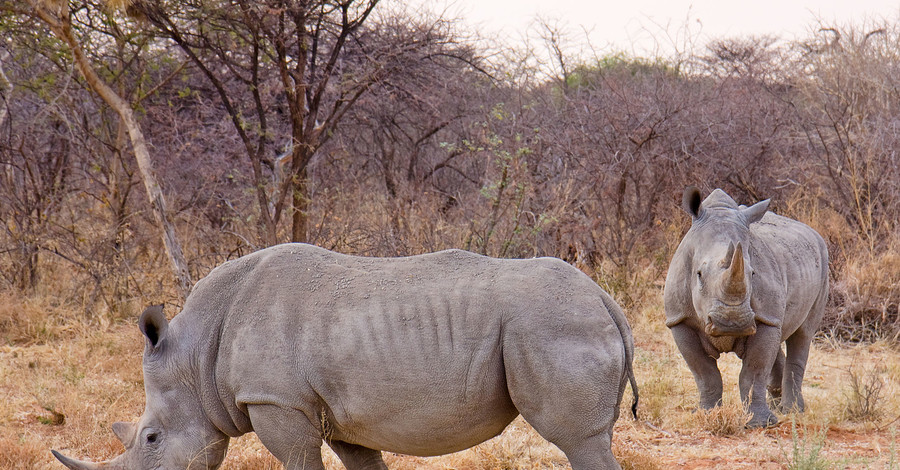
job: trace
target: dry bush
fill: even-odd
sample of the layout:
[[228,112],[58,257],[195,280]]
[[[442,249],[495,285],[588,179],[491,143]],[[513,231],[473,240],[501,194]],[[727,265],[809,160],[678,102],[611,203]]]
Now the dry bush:
[[[838,28],[795,46],[783,46],[767,37],[716,41],[706,53],[675,62],[616,54],[585,60],[571,58],[554,42],[564,77],[552,81],[511,64],[488,64],[491,80],[464,63],[484,54],[443,19],[404,18],[400,12],[384,12],[384,28],[364,31],[365,40],[379,52],[423,35],[425,49],[456,53],[461,62],[444,54],[384,56],[397,70],[372,83],[336,128],[325,119],[328,137],[305,172],[309,200],[296,202],[308,219],[308,241],[346,253],[385,256],[406,255],[457,247],[502,257],[557,256],[579,267],[613,294],[631,316],[653,301],[673,250],[690,221],[678,208],[683,186],[722,187],[744,204],[772,196],[774,209],[809,223],[827,238],[832,255],[833,299],[824,327],[853,340],[900,335],[897,219],[900,214],[900,169],[898,165],[897,28],[891,24]],[[21,281],[79,304],[86,316],[107,321],[133,317],[149,302],[178,302],[132,160],[119,135],[118,120],[108,109],[87,104],[89,94],[60,72],[69,66],[45,61],[58,56],[28,30],[8,41],[13,55],[4,65],[14,86],[7,125],[0,134],[0,162],[8,184],[0,186],[0,216],[16,223],[0,233],[0,280],[12,287]],[[174,49],[161,48],[154,54],[133,50],[141,60],[121,78],[128,89],[140,70],[149,70],[162,86],[141,101],[142,121],[168,193],[194,280],[223,261],[290,238],[290,203],[280,182],[291,128],[277,76],[263,60],[252,84],[222,74],[223,93],[209,87],[209,78],[192,67],[179,68]],[[190,10],[175,15],[187,28],[205,23],[204,15],[216,12],[241,31],[250,26],[229,11]],[[279,200],[288,201],[276,226],[266,225],[266,198]],[[246,119],[243,139],[223,108],[226,97]],[[214,65],[230,59],[245,65],[256,60],[244,51],[235,56],[203,55],[200,60]],[[36,185],[24,178],[30,165],[55,169]],[[44,142],[33,153],[20,142]],[[344,63],[351,70],[365,69],[364,63]],[[58,147],[72,154],[56,162]],[[262,93],[257,109],[252,89]],[[271,116],[266,129],[259,117]],[[262,165],[252,172],[248,160]],[[414,29],[432,23],[437,29]],[[177,70],[170,83],[162,79]]]
[[[842,26],[823,25],[823,37],[803,44],[803,55],[797,59],[799,93],[793,98],[801,118],[800,127],[808,136],[812,152],[811,159],[820,161],[819,178],[811,182],[825,190],[827,197],[822,200],[843,215],[859,233],[862,242],[872,248],[880,247],[886,235],[895,233],[897,216],[900,211],[900,167],[896,159],[898,98],[897,50],[896,45],[900,32],[896,24],[883,23]],[[821,42],[826,37],[829,41],[828,45]]]
[[863,422],[878,421],[884,414],[886,404],[884,387],[885,383],[882,377],[885,371],[879,366],[870,367],[850,365],[846,371],[848,382],[848,388],[843,392],[844,401],[844,411],[847,419],[856,422]]
[[839,273],[839,280],[831,287],[832,307],[828,312],[823,325],[833,336],[845,341],[875,341],[881,339],[896,341],[900,338],[900,249],[893,248],[879,253],[862,253],[845,261]]

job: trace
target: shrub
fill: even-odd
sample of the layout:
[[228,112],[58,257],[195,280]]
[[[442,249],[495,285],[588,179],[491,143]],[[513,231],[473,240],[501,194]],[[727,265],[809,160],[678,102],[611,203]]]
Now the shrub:
[[885,402],[883,393],[884,387],[884,382],[881,376],[883,372],[879,367],[865,368],[851,365],[847,370],[849,387],[844,393],[845,402],[844,410],[848,419],[858,422],[865,422],[876,421],[883,416]]

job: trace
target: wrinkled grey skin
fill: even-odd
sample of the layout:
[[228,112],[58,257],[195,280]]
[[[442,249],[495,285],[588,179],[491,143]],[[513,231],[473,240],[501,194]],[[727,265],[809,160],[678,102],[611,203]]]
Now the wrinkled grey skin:
[[[769,200],[748,207],[740,206],[722,190],[717,189],[701,202],[700,192],[690,186],[684,193],[683,206],[693,219],[692,225],[674,254],[667,276],[664,293],[666,320],[678,347],[693,374],[700,393],[700,406],[706,410],[720,405],[722,397],[722,379],[716,361],[721,353],[734,352],[743,360],[739,380],[740,396],[751,415],[748,427],[769,427],[779,422],[766,401],[767,389],[773,402],[784,410],[805,410],[801,389],[811,341],[822,319],[828,291],[828,253],[823,239],[807,225],[766,211]],[[786,342],[786,356],[781,347]]]
[[[150,307],[139,320],[146,339],[143,363],[148,406],[137,425],[118,423],[113,428],[128,450],[102,469],[216,469],[225,455],[229,439],[255,430],[262,443],[289,469],[324,469],[319,450],[324,439],[349,469],[385,469],[380,450],[428,457],[466,449],[498,434],[520,413],[541,435],[563,449],[574,469],[619,469],[611,451],[611,437],[627,379],[635,387],[632,369],[633,339],[622,311],[602,289],[580,271],[557,259],[500,260],[455,250],[405,258],[365,258],[337,254],[309,245],[285,243],[221,265],[198,283],[179,314],[168,325],[160,307]],[[101,468],[71,460],[53,451],[70,469]]]

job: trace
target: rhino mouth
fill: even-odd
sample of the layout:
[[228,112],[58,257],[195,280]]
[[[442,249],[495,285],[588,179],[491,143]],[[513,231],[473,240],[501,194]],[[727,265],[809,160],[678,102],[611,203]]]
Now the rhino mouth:
[[734,306],[719,302],[713,312],[710,312],[705,328],[707,334],[714,337],[723,336],[745,336],[755,334],[757,328],[753,311],[749,306],[749,302],[746,301]]
[[714,337],[727,336],[746,336],[755,334],[756,330],[755,322],[752,322],[748,325],[737,326],[735,325],[724,325],[712,322],[709,322],[705,328],[707,334]]

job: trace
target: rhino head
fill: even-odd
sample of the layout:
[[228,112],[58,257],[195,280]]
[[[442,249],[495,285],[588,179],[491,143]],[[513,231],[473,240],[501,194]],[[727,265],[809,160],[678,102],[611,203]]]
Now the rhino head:
[[146,339],[143,362],[146,403],[145,411],[137,423],[116,422],[111,429],[125,447],[125,452],[112,460],[100,463],[84,462],[67,457],[54,450],[53,455],[68,468],[75,470],[106,469],[114,470],[151,469],[217,469],[224,458],[230,438],[210,423],[203,410],[196,385],[197,374],[192,372],[191,365],[196,357],[196,351],[188,344],[179,344],[178,339],[169,334],[168,324],[161,306],[154,306],[146,309],[140,317],[139,326]]
[[726,193],[717,189],[701,202],[700,192],[695,188],[689,186],[684,193],[683,202],[684,209],[692,216],[693,223],[689,234],[685,237],[692,245],[690,280],[693,305],[704,331],[711,336],[744,336],[756,333],[756,316],[751,306],[753,267],[749,258],[750,224],[759,221],[765,214],[770,200],[763,201],[749,207],[739,206]]

